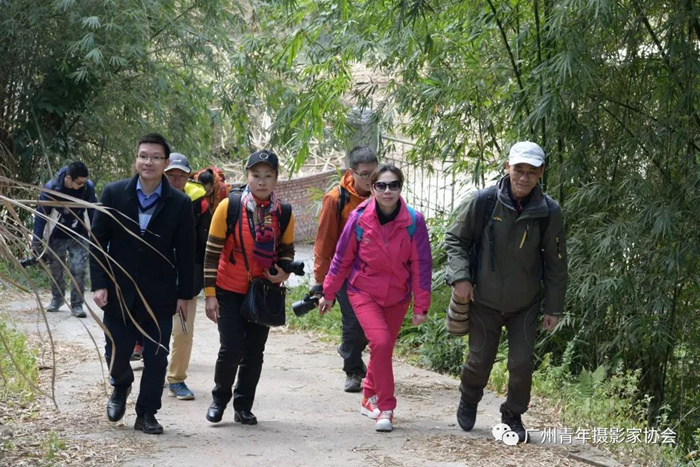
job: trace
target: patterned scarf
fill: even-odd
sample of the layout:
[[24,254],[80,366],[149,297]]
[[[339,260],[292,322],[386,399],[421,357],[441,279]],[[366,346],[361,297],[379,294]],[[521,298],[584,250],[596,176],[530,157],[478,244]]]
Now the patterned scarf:
[[255,199],[247,186],[242,195],[241,202],[247,209],[249,213],[253,213],[254,235],[254,240],[253,257],[262,267],[266,269],[270,267],[277,261],[276,242],[273,226],[273,215],[278,217],[279,203],[275,193],[271,193],[269,201],[262,202]]

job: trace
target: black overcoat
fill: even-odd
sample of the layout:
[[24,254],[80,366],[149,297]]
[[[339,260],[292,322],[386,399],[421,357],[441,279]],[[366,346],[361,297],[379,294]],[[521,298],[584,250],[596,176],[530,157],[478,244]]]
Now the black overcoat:
[[[92,290],[108,289],[108,303],[103,309],[105,313],[122,314],[125,307],[133,311],[136,300],[140,300],[136,286],[159,319],[173,315],[176,311],[176,299],[192,299],[193,287],[195,236],[192,202],[188,196],[173,189],[169,184],[166,177],[162,177],[161,199],[156,208],[145,233],[141,235],[138,217],[138,199],[136,191],[138,175],[132,178],[118,181],[106,186],[99,201],[115,218],[97,209],[92,226],[93,240],[110,254],[108,259],[99,248],[92,246],[90,264]],[[111,269],[116,277],[116,283],[105,270]],[[116,264],[120,265],[126,272],[122,271]]]

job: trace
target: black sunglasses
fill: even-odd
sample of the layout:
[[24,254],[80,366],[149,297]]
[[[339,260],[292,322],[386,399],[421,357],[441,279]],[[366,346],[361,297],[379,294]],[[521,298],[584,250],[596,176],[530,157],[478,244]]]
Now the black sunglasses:
[[382,192],[386,190],[386,188],[389,188],[391,192],[392,191],[399,191],[401,188],[401,182],[397,180],[393,181],[389,183],[381,182],[375,182],[373,186],[376,191]]

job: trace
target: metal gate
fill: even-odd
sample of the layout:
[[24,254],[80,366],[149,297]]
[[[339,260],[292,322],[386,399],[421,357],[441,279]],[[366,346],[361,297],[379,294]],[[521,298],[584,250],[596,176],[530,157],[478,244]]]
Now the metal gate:
[[409,162],[406,154],[415,144],[394,137],[382,136],[382,162],[391,163],[400,168],[405,176],[406,182],[402,194],[408,203],[422,213],[426,219],[448,215],[475,187],[468,173],[455,173],[453,161],[435,161]]

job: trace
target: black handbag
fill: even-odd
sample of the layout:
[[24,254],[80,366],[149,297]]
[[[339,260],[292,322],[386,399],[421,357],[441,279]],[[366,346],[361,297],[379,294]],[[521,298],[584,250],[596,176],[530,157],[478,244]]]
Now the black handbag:
[[250,270],[242,235],[242,222],[239,222],[239,237],[245,265],[249,277],[250,283],[248,292],[241,307],[240,312],[243,318],[261,325],[272,327],[280,326],[284,326],[286,316],[285,309],[286,289],[284,286],[276,285],[264,278],[255,278],[250,280]]
[[246,319],[255,323],[272,327],[285,325],[285,306],[286,290],[283,286],[278,286],[263,278],[256,278],[251,281],[249,289],[241,308],[241,315]]

